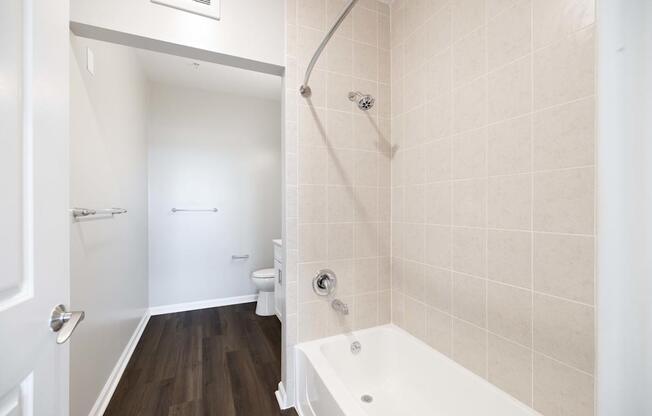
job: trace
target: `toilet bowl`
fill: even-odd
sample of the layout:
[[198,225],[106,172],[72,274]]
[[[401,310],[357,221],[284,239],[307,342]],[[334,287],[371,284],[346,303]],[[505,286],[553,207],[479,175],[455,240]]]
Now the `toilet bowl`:
[[251,276],[253,282],[259,291],[256,309],[256,314],[260,316],[270,316],[275,314],[275,306],[274,297],[276,270],[271,268],[254,271]]

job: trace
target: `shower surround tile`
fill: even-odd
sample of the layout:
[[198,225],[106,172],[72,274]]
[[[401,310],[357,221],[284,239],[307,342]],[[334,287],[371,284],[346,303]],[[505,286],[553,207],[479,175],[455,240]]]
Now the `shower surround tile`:
[[532,235],[530,232],[499,230],[489,230],[487,244],[487,276],[491,280],[519,287],[528,289],[532,288]]
[[[312,78],[313,96],[309,101],[299,96],[297,84],[322,37],[345,5],[347,0],[295,0],[288,2],[285,110],[286,213],[284,234],[288,249],[286,263],[287,297],[292,303],[286,322],[285,347],[290,351],[294,343],[392,321],[544,415],[594,415],[595,227],[595,34],[595,0],[403,0],[388,5],[371,0],[361,1],[343,23],[321,57]],[[349,304],[351,314],[339,317],[324,300],[312,295],[311,276],[324,266],[333,269],[340,279],[337,296]],[[374,94],[378,101],[372,110],[363,114],[346,97],[351,89]]]
[[487,43],[488,69],[492,70],[515,60],[530,53],[532,47],[531,43],[532,23],[531,17],[532,9],[532,0],[510,1],[513,7],[508,7],[502,12],[487,21]]
[[491,282],[488,284],[487,297],[488,329],[493,333],[524,346],[531,347],[532,343],[532,295],[530,291],[513,287],[497,283]]
[[506,340],[492,334],[490,334],[488,340],[488,380],[496,385],[522,402],[531,405],[532,401],[532,377],[533,371],[532,366],[533,358],[533,354],[532,350]]
[[[298,88],[310,59],[332,23],[347,3],[343,0],[296,0],[288,4],[288,44],[286,56],[293,69],[285,79],[285,119],[292,122],[296,145],[285,148],[287,194],[286,207],[290,201],[297,208],[286,211],[284,238],[296,242],[296,256],[286,258],[285,268],[297,270],[296,283],[286,286],[286,298],[296,303],[289,311],[288,321],[296,322],[293,334],[286,334],[286,347],[291,348],[294,343],[386,323],[391,320],[391,211],[389,207],[391,199],[391,87],[390,15],[388,6],[372,0],[361,1],[342,24],[323,52],[310,79],[312,95],[307,99],[300,96]],[[336,296],[348,304],[350,313],[345,318],[333,310],[327,299],[313,295],[311,284],[313,276],[322,268],[332,269],[339,277]],[[364,113],[347,98],[350,91],[359,91],[373,95],[378,101],[374,108]],[[319,319],[320,325],[312,324]]]
[[534,108],[537,110],[566,103],[578,99],[594,95],[595,79],[595,48],[594,27],[592,26],[572,34],[556,43],[552,44],[534,52],[533,66],[534,70],[533,78],[534,90]]
[[574,369],[540,354],[534,354],[533,408],[544,415],[558,415],[591,416],[595,415],[594,402],[594,390],[595,380],[593,376]]
[[428,2],[396,0],[391,7],[392,180],[391,184],[392,258],[392,321],[544,415],[593,415],[595,290],[595,44],[595,0],[457,0]]
[[587,304],[594,304],[594,288],[595,243],[594,238],[589,236],[578,236],[558,234],[534,233],[534,286],[537,291],[557,296],[566,297],[573,300]]

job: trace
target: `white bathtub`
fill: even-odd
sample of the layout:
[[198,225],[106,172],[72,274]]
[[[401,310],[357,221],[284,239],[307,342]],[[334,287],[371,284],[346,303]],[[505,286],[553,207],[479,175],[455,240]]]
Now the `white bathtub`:
[[[522,416],[539,414],[488,382],[467,370],[444,355],[437,352],[421,341],[394,325],[386,325],[297,345],[297,410],[301,416],[398,416],[404,415],[461,416]],[[349,347],[354,340],[362,344],[362,351],[355,356]],[[362,395],[369,395],[373,397],[371,404],[361,401]]]

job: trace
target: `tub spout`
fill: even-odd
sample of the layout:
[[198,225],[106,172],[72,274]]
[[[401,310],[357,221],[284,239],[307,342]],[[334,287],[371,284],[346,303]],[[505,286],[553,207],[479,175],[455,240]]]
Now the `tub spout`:
[[338,312],[342,313],[344,315],[348,315],[349,311],[348,307],[345,303],[338,299],[334,299],[331,303],[332,308]]

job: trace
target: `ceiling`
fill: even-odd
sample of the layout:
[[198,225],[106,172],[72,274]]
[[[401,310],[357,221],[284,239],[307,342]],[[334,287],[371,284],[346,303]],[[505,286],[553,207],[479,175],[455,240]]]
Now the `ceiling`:
[[270,100],[281,101],[281,77],[202,61],[151,51],[137,49],[136,53],[147,76],[152,82],[225,94],[238,95]]

